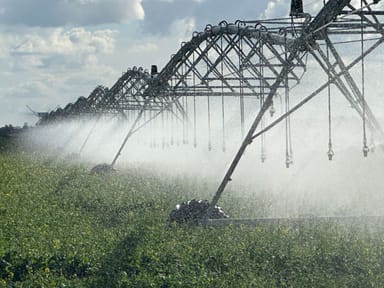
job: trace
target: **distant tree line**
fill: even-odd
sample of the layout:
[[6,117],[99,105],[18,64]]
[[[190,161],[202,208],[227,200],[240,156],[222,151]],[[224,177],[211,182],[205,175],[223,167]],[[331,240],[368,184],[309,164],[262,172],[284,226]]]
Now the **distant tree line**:
[[15,127],[11,124],[0,127],[0,136],[4,137],[8,137],[21,132],[29,128],[28,124],[25,122],[23,126],[24,127]]

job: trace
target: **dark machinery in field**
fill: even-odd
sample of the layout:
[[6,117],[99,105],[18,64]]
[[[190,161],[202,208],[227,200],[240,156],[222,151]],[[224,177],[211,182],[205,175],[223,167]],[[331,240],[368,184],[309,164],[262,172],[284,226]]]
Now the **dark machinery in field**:
[[[206,132],[207,149],[211,150],[216,140],[224,151],[228,134],[226,128],[226,105],[238,105],[240,134],[243,140],[211,201],[189,201],[178,206],[170,215],[169,222],[186,223],[190,219],[191,223],[212,217],[225,218],[225,214],[216,206],[246,149],[255,139],[260,138],[262,146],[261,160],[265,161],[264,145],[266,132],[281,122],[285,123],[286,153],[285,163],[288,168],[293,162],[290,120],[290,115],[321,93],[327,93],[329,130],[328,159],[333,160],[331,88],[339,91],[362,118],[362,153],[367,158],[370,149],[367,139],[368,131],[373,137],[384,139],[384,132],[366,100],[365,58],[384,42],[383,16],[384,12],[381,0],[359,0],[357,4],[350,0],[333,0],[323,1],[323,6],[315,17],[306,13],[302,1],[292,0],[289,18],[229,22],[223,21],[216,26],[209,25],[201,32],[194,32],[191,41],[183,43],[164,68],[159,70],[153,65],[150,73],[141,68],[128,69],[110,90],[99,85],[88,98],[80,98],[74,103],[45,115],[41,122],[48,123],[89,114],[96,115],[96,124],[101,115],[110,114],[118,115],[130,123],[129,131],[108,168],[113,168],[130,137],[145,126],[155,129],[152,125],[154,119],[161,119],[163,131],[171,131],[174,124],[182,127],[181,143],[197,145],[200,140],[198,130],[204,128]],[[326,79],[323,83],[313,83],[314,88],[307,96],[297,100],[289,94],[294,86],[300,87],[300,82],[309,69],[308,59],[323,71]],[[250,100],[255,106],[253,121],[246,131],[245,114]],[[163,147],[175,141],[171,133],[161,135],[160,143]],[[213,137],[211,129],[215,120],[221,128],[221,137]],[[357,80],[352,76],[351,70],[359,67],[361,78]],[[276,116],[276,99],[281,99],[281,115]],[[353,52],[344,57],[344,47],[351,45]],[[198,117],[204,117],[205,127],[198,126]],[[277,117],[267,122],[265,114]],[[201,106],[206,112],[204,116],[201,112]]]

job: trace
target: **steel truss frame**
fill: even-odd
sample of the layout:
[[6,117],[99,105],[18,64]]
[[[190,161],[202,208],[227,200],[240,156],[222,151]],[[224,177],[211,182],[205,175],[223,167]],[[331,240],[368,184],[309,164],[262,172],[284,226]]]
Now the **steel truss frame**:
[[[368,124],[372,130],[383,138],[384,134],[382,129],[365,100],[364,95],[354,80],[349,71],[375,49],[384,41],[383,25],[379,22],[378,15],[382,15],[380,10],[377,14],[371,7],[380,1],[369,3],[365,0],[362,0],[365,6],[359,9],[352,6],[350,0],[338,1],[329,0],[320,12],[308,25],[303,27],[302,34],[296,39],[296,43],[293,47],[289,60],[293,58],[294,54],[301,50],[311,54],[328,76],[328,81],[322,85],[298,104],[284,114],[267,127],[255,134],[256,129],[260,123],[263,116],[272,102],[273,97],[276,90],[271,90],[255,119],[234,159],[233,160],[211,202],[211,207],[214,207],[218,202],[247,147],[253,140],[267,131],[286,118],[333,83],[346,98],[363,119],[367,118]],[[367,33],[372,34],[379,36],[376,42],[367,49],[361,51],[361,55],[356,58],[347,66],[331,41],[330,35],[335,34],[341,35],[346,34],[366,33],[363,29],[371,29]],[[292,63],[288,61],[281,73],[281,77],[275,80],[274,87],[277,87],[292,68]],[[336,63],[330,63],[329,58],[320,47],[318,41],[325,40],[326,46],[330,48],[332,54]],[[344,15],[340,21],[338,15]]]
[[[238,21],[234,23],[221,22],[216,26],[209,25],[201,32],[194,32],[190,41],[182,43],[181,47],[160,72],[151,75],[141,68],[129,69],[109,90],[100,86],[86,99],[82,98],[64,109],[59,109],[49,114],[48,119],[61,119],[69,116],[91,113],[97,114],[112,113],[133,120],[128,133],[112,162],[113,167],[129,138],[136,132],[160,115],[170,114],[183,122],[185,126],[193,124],[194,128],[194,145],[196,145],[196,108],[189,116],[191,101],[194,107],[197,98],[206,99],[208,112],[212,103],[211,98],[221,99],[223,108],[226,97],[237,97],[239,100],[243,141],[211,202],[212,208],[216,205],[246,149],[257,137],[262,136],[273,127],[288,117],[332,84],[337,88],[362,118],[367,120],[367,126],[378,136],[384,139],[384,133],[364,97],[364,93],[349,71],[384,42],[384,25],[380,18],[384,15],[384,11],[374,10],[380,0],[362,1],[364,7],[354,7],[349,0],[329,0],[315,17],[305,14],[290,18],[255,21]],[[306,60],[308,56],[315,60],[329,79],[267,126],[263,126],[263,117],[273,106],[274,99],[283,88],[286,92],[294,85],[298,85],[307,68]],[[354,35],[371,38],[373,44],[363,47],[361,54],[347,64],[336,47],[337,39],[345,39]],[[260,100],[259,110],[249,130],[245,132],[244,119],[244,97],[252,97]],[[223,120],[225,114],[222,108]]]

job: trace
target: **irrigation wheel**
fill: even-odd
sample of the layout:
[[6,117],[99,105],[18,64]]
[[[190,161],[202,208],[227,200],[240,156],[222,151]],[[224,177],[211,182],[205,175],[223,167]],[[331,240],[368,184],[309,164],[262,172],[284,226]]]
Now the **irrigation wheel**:
[[229,216],[225,213],[221,207],[215,206],[212,210],[208,212],[208,208],[210,207],[209,201],[205,200],[195,200],[195,199],[176,205],[175,209],[171,211],[171,212],[167,220],[167,227],[174,225],[176,226],[189,225],[193,226],[198,225],[200,221],[206,218],[211,219],[219,219],[228,218]]
[[99,164],[93,167],[90,172],[91,174],[104,175],[112,172],[115,171],[112,165],[104,163],[105,164]]

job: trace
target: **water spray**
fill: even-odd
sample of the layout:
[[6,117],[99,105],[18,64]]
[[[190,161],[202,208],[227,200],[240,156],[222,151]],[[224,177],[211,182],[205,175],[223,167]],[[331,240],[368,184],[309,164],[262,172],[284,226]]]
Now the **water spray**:
[[[230,133],[227,125],[229,117],[227,108],[234,99],[241,105],[236,104],[240,129],[241,144],[211,201],[201,200],[193,200],[182,203],[171,214],[169,222],[185,223],[189,217],[193,223],[203,221],[213,216],[219,209],[217,205],[233,174],[249,145],[260,136],[263,143],[263,135],[285,120],[286,159],[287,167],[291,164],[292,148],[290,116],[328,88],[328,160],[332,159],[334,155],[332,141],[332,122],[330,90],[331,85],[347,100],[363,121],[363,156],[368,156],[366,128],[375,136],[384,139],[384,131],[366,101],[365,84],[365,58],[384,42],[384,25],[380,20],[384,12],[374,10],[374,5],[380,2],[376,0],[371,3],[362,0],[361,7],[355,8],[349,0],[329,0],[314,18],[303,12],[302,1],[294,1],[291,7],[291,17],[271,20],[226,22],[222,21],[217,26],[209,25],[201,32],[194,32],[191,40],[184,43],[178,51],[161,71],[150,75],[135,67],[123,75],[109,92],[96,105],[98,113],[129,113],[133,121],[110,165],[102,164],[93,168],[95,172],[113,170],[127,143],[132,136],[161,114],[163,122],[162,139],[168,141],[175,119],[179,120],[183,131],[180,143],[188,145],[189,131],[193,131],[193,145],[197,146],[197,136],[202,133],[197,126],[207,133],[208,150],[214,150],[217,141],[223,150],[227,150],[228,139],[235,138]],[[308,56],[314,61],[327,78],[324,84],[313,82],[310,94],[294,103],[292,88],[298,88],[304,74],[308,74]],[[352,44],[356,42],[360,45],[359,55],[349,56],[353,59],[348,65],[343,57],[342,49],[335,48],[338,43]],[[247,133],[245,119],[248,98],[261,104],[253,112],[252,120]],[[272,116],[276,115],[275,99],[284,88],[285,94],[285,103],[281,105],[282,114],[276,119],[263,116],[268,112]],[[350,70],[361,63],[361,87],[355,80]],[[59,110],[52,114],[52,119],[61,119],[66,111]],[[189,129],[187,124],[190,111],[193,116],[193,129]],[[201,106],[205,113],[197,113],[197,103]],[[90,131],[80,149],[82,151],[90,136]],[[218,138],[214,132],[215,126],[219,127]],[[360,38],[352,42],[349,37]],[[375,36],[368,39],[365,35]],[[198,119],[204,124],[198,125]],[[150,111],[147,119],[146,111]]]

